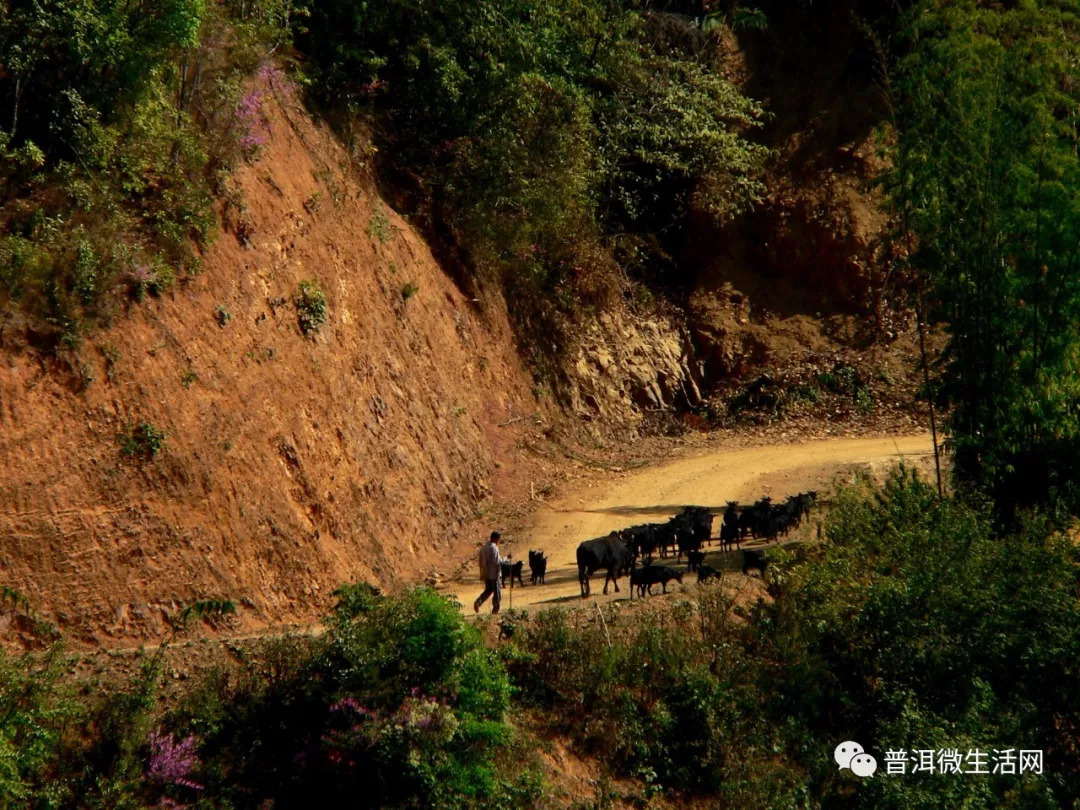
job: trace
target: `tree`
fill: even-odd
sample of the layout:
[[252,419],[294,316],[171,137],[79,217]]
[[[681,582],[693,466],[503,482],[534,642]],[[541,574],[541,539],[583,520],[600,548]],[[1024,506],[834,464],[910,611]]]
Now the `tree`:
[[924,1],[907,14],[896,76],[897,141],[892,182],[893,200],[915,238],[908,259],[932,287],[949,332],[942,396],[951,407],[950,440],[961,481],[989,488],[1006,517],[1021,505],[1054,504],[1072,509],[1080,508],[1080,491],[1073,482],[1080,471],[1080,337],[1074,328],[1080,313],[1080,162],[1074,113],[1080,104],[1078,18],[1070,4],[1051,2],[1023,4],[1013,8]]

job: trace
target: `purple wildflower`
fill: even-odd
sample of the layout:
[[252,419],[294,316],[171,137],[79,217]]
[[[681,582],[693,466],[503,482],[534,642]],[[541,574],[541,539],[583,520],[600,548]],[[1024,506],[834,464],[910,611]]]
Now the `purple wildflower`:
[[265,96],[264,90],[253,88],[242,95],[237,107],[237,118],[242,134],[239,140],[239,144],[242,150],[249,153],[262,146],[267,142],[269,131],[269,125],[262,113],[261,106]]
[[291,89],[285,78],[285,74],[279,68],[268,62],[262,64],[257,72],[256,76],[260,83],[268,87],[275,93],[281,95],[288,96]]
[[420,716],[415,722],[415,726],[419,729],[425,731],[429,730],[432,726],[436,724],[436,715],[429,713]]
[[270,93],[288,99],[291,95],[291,87],[282,71],[269,62],[262,64],[256,73],[256,85],[244,93],[237,104],[236,113],[237,125],[240,132],[239,145],[242,151],[249,155],[267,143],[270,132],[269,122],[263,111],[263,104]]
[[330,711],[335,712],[340,712],[347,708],[359,714],[364,715],[374,716],[374,712],[358,702],[355,698],[348,696],[339,700],[330,706]]
[[201,763],[196,753],[197,741],[195,736],[191,735],[178,743],[173,734],[166,734],[151,731],[150,738],[151,753],[147,775],[150,780],[169,785],[178,785],[198,790],[204,787],[189,778],[191,773]]
[[359,90],[361,94],[370,98],[375,95],[376,92],[386,87],[387,83],[384,79],[376,78],[369,82],[359,86]]

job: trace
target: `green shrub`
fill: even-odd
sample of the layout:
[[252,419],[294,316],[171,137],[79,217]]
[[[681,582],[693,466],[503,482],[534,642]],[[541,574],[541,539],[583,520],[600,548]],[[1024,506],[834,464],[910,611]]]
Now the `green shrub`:
[[[508,722],[513,697],[543,733],[564,734],[608,771],[637,779],[645,798],[674,788],[721,807],[992,808],[1069,808],[1080,798],[1072,746],[1080,696],[1072,671],[1080,655],[1080,553],[1073,542],[1032,519],[1018,535],[997,536],[986,511],[937,494],[907,471],[899,471],[881,488],[863,484],[835,498],[823,543],[770,552],[769,599],[749,600],[723,581],[658,606],[605,605],[603,623],[595,610],[506,615],[509,640],[492,652],[455,603],[424,587],[385,597],[368,584],[343,585],[322,635],[266,638],[165,701],[157,690],[164,657],[156,652],[128,684],[106,692],[70,679],[72,664],[57,647],[33,656],[0,655],[0,797],[5,805],[62,808],[152,807],[175,802],[209,807],[310,806],[450,807],[535,806],[542,792],[533,740],[523,739]],[[831,751],[843,739],[859,739],[880,761],[887,749],[1016,747],[1045,751],[1045,773],[980,778],[912,775],[858,781],[836,770]],[[200,600],[177,615],[175,631],[190,617],[209,619],[235,609],[230,601]]]
[[[0,239],[0,291],[10,307],[26,313],[44,348],[62,349],[66,337],[110,314],[116,289],[127,289],[136,301],[163,291],[178,273],[197,271],[196,251],[212,239],[216,225],[212,201],[224,172],[239,159],[243,127],[236,123],[241,78],[253,72],[267,51],[257,38],[270,35],[282,43],[291,3],[246,3],[233,9],[196,0],[177,0],[145,8],[121,4],[15,3],[0,16],[0,96],[5,103],[0,149],[0,182],[5,186],[4,235]],[[280,23],[254,23],[253,7],[279,6],[268,18]]]
[[1080,421],[1072,404],[1078,395],[1080,297],[1073,282],[1080,253],[1080,199],[1073,192],[1080,176],[1074,109],[1080,105],[1080,90],[1075,67],[1080,56],[1080,15],[1074,2],[992,3],[916,3],[903,8],[901,35],[891,44],[892,144],[887,185],[901,231],[896,237],[905,258],[899,268],[925,293],[921,318],[940,317],[947,325],[948,342],[940,357],[940,383],[930,385],[947,409],[953,467],[965,485],[991,489],[1002,520],[1015,521],[1018,511],[1038,505],[1080,515]]
[[168,436],[167,432],[149,422],[144,421],[128,427],[120,434],[121,453],[126,456],[138,456],[149,459],[154,458],[163,448]]
[[381,207],[377,207],[371,216],[368,224],[367,231],[368,236],[384,244],[391,240],[394,234],[394,228],[385,210]]
[[[788,751],[804,751],[804,766],[826,786],[834,770],[825,762],[834,740],[860,735],[881,750],[954,747],[990,749],[1008,747],[1058,749],[1063,719],[1080,711],[1080,694],[1075,689],[1047,694],[1042,684],[1065,677],[1064,670],[1080,651],[1080,606],[1074,598],[1062,598],[1080,583],[1076,547],[1035,521],[1020,535],[997,537],[985,511],[943,498],[909,472],[899,471],[881,491],[845,493],[834,506],[827,523],[828,542],[801,555],[802,559],[783,574],[776,602],[755,613],[750,639],[766,664],[756,681],[769,698],[761,707],[783,732]],[[1076,799],[1080,782],[1043,777],[977,783],[969,778],[927,780],[920,778],[876,780],[872,790],[861,791],[856,807],[942,807],[1062,806]],[[1063,773],[1064,763],[1048,767],[1048,773]]]
[[[768,580],[770,599],[735,607],[733,590],[700,588],[687,609],[641,615],[611,614],[612,641],[591,612],[546,611],[514,628],[506,664],[523,697],[552,724],[617,771],[656,785],[706,792],[730,807],[990,808],[1071,806],[1080,796],[1069,732],[1080,713],[1080,690],[1070,685],[1072,663],[1080,658],[1080,554],[1071,540],[1048,531],[1044,521],[1034,520],[1018,535],[999,536],[985,510],[939,496],[910,472],[900,470],[881,488],[865,486],[844,491],[833,503],[824,543],[773,551]],[[1044,774],[1013,778],[881,777],[886,749],[952,748],[989,750],[1005,747],[1043,749],[1048,759]],[[844,739],[858,739],[879,759],[879,778],[857,785],[836,771],[832,749]]]
[[63,679],[67,662],[61,646],[54,645],[43,655],[0,653],[0,804],[11,807],[26,806],[58,806],[75,798],[65,785],[55,780],[56,752],[62,741],[65,727],[81,720],[83,713],[74,691]]
[[327,317],[327,304],[325,294],[316,281],[301,281],[298,295],[294,299],[294,304],[297,310],[299,326],[303,335],[311,335],[318,331],[325,322]]
[[500,774],[501,758],[514,744],[514,734],[505,721],[512,689],[498,658],[483,646],[479,632],[464,621],[457,606],[428,588],[418,588],[397,597],[382,597],[377,590],[362,584],[342,587],[324,638],[270,641],[238,676],[211,675],[187,700],[173,719],[179,734],[197,733],[203,741],[204,758],[215,763],[213,771],[204,768],[205,799],[224,802],[272,800],[282,806],[316,803],[324,807],[361,800],[366,806],[487,807],[515,796],[519,801],[537,795],[536,777],[527,772],[521,780]]

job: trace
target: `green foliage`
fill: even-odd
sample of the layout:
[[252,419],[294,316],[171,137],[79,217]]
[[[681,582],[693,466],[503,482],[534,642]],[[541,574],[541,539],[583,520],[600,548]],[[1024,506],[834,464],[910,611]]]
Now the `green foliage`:
[[419,286],[411,281],[402,286],[401,295],[403,300],[407,302],[409,299],[419,291]]
[[150,422],[142,421],[135,425],[129,426],[119,434],[122,455],[135,457],[136,456],[152,460],[163,448],[168,436],[165,430],[157,427]]
[[[460,808],[535,806],[542,789],[527,742],[507,722],[513,696],[550,732],[567,735],[611,772],[637,778],[646,796],[683,789],[722,807],[840,807],[899,810],[964,806],[973,810],[1070,807],[1080,799],[1073,744],[1080,698],[1073,670],[1080,653],[1080,553],[1072,541],[1033,521],[1015,535],[999,536],[987,512],[937,493],[902,469],[881,488],[865,485],[842,492],[833,502],[823,543],[770,552],[769,600],[749,601],[725,583],[707,585],[659,610],[635,611],[615,602],[596,612],[556,610],[506,616],[507,641],[490,651],[455,603],[424,587],[388,597],[364,583],[342,586],[323,634],[262,640],[166,702],[157,690],[163,659],[161,647],[129,684],[112,692],[76,688],[58,647],[33,657],[0,656],[0,795],[6,804],[60,808],[151,807],[169,800],[218,807],[351,805]],[[909,775],[861,781],[835,768],[831,750],[841,739],[858,739],[881,760],[888,749],[1013,747],[1045,750],[1045,773],[980,778]],[[190,777],[201,789],[148,777],[155,739],[193,740]],[[235,609],[227,600],[199,600],[176,615],[173,636],[193,617],[211,621]]]
[[[1070,672],[1080,656],[1080,554],[1072,541],[1035,522],[1016,535],[998,536],[987,513],[953,499],[943,499],[908,471],[900,470],[880,489],[868,486],[841,493],[828,516],[826,542],[770,553],[769,598],[739,609],[734,593],[723,588],[700,589],[689,608],[664,616],[611,614],[612,641],[595,616],[555,610],[541,613],[514,630],[506,659],[524,700],[617,770],[661,785],[709,792],[730,807],[972,808],[1069,807],[1080,799],[1071,736],[1080,715],[1080,693]],[[1044,748],[1048,759],[1044,774],[986,778],[929,776],[879,777],[861,783],[836,769],[831,753],[838,740],[858,739],[882,762],[887,749],[952,748]]]
[[339,625],[351,622],[360,616],[368,613],[375,609],[381,602],[382,593],[378,588],[366,582],[360,582],[342,585],[333,593],[337,600],[329,620]]
[[732,807],[796,807],[798,770],[772,761],[768,731],[756,722],[755,669],[739,643],[738,627],[729,617],[734,604],[730,594],[718,588],[702,588],[689,609],[672,616],[611,614],[608,619],[612,638],[592,611],[579,617],[562,610],[543,611],[513,633],[508,666],[526,701],[542,709],[557,730],[568,734],[615,771],[638,778],[657,789],[676,788],[725,797]]
[[233,318],[232,312],[222,304],[217,306],[215,313],[215,319],[219,326],[219,327],[224,328]]
[[538,792],[534,775],[518,781],[495,762],[500,753],[513,749],[513,734],[505,719],[512,688],[496,656],[483,646],[479,632],[465,623],[457,607],[430,589],[420,588],[390,599],[366,584],[342,586],[324,638],[271,642],[238,677],[211,677],[186,702],[173,721],[182,734],[189,729],[202,737],[204,755],[215,767],[204,769],[205,799],[220,803],[258,804],[266,799],[282,806],[355,804],[359,795],[364,805],[396,807],[486,807],[509,801],[516,806],[528,805]]
[[[228,667],[215,667],[169,702],[159,690],[165,642],[126,684],[114,682],[105,691],[72,675],[75,663],[57,646],[33,655],[0,654],[0,803],[7,807],[86,808],[142,808],[187,804],[201,807],[314,806],[447,807],[533,806],[542,789],[532,757],[505,721],[512,689],[499,659],[483,646],[479,632],[465,623],[457,606],[427,588],[386,599],[363,584],[342,587],[325,636],[267,639]],[[173,619],[170,640],[193,619],[213,621],[236,610],[231,600],[192,601]],[[177,741],[186,743],[191,756],[179,765],[175,753]]]
[[[1070,688],[1048,694],[1044,684],[1059,681],[1080,650],[1080,607],[1075,598],[1079,572],[1077,551],[1068,539],[1048,533],[1043,525],[1033,523],[1019,536],[996,537],[986,514],[954,500],[944,500],[908,472],[899,471],[880,492],[843,494],[829,515],[826,545],[809,552],[782,576],[777,601],[756,611],[750,641],[766,664],[758,682],[767,698],[761,707],[783,733],[788,751],[802,751],[815,782],[840,791],[841,780],[826,759],[835,739],[870,738],[879,748],[1046,748],[1049,757],[1068,756],[1060,746],[1063,732],[1080,710],[1080,691]],[[986,780],[930,778],[875,779],[872,787],[860,791],[857,806],[884,808],[1069,806],[1080,788],[1065,762],[1047,766],[1047,776]]]
[[394,232],[394,228],[385,209],[378,207],[373,213],[370,218],[367,229],[367,233],[370,238],[377,239],[380,243],[385,244],[393,238]]
[[294,299],[294,304],[297,310],[299,327],[304,335],[310,335],[316,333],[325,322],[327,317],[327,303],[325,295],[317,281],[301,281],[298,295]]
[[6,653],[0,654],[0,804],[11,807],[36,805],[54,807],[74,798],[63,786],[47,778],[66,725],[79,721],[80,708],[70,687],[62,682],[66,662],[60,646],[53,646],[43,655],[12,656]]
[[759,170],[768,151],[745,136],[760,123],[763,111],[718,74],[716,42],[687,25],[686,34],[695,46],[667,40],[650,16],[627,5],[594,0],[452,2],[435,5],[414,0],[359,4],[343,0],[314,4],[297,45],[310,57],[311,86],[321,102],[346,120],[357,114],[369,115],[387,144],[382,153],[420,173],[450,238],[460,245],[474,273],[505,285],[522,337],[550,356],[566,323],[582,305],[604,304],[619,288],[622,276],[615,266],[615,245],[623,238],[641,247],[641,270],[650,273],[671,265],[664,245],[678,244],[691,210],[722,221],[753,204],[760,194]]
[[867,413],[873,410],[875,401],[869,382],[855,367],[839,361],[831,370],[819,373],[810,378],[800,375],[793,377],[760,375],[747,383],[727,400],[727,411],[729,415],[737,417],[749,414],[757,414],[773,417],[779,417],[801,406],[815,406],[830,394],[834,395],[832,402],[836,403],[836,397],[849,401],[859,413]]
[[197,619],[203,621],[217,620],[232,615],[236,614],[236,605],[232,600],[224,599],[199,599],[187,604],[172,622],[173,628],[179,630],[186,628],[192,619]]
[[247,41],[268,48],[280,48],[289,46],[292,41],[292,32],[295,27],[302,29],[304,19],[308,14],[305,3],[298,3],[293,0],[228,0],[225,4],[231,19]]
[[817,377],[817,382],[827,391],[851,398],[856,404],[859,411],[866,413],[873,409],[873,398],[868,383],[855,367],[839,361],[831,371],[821,373]]
[[952,408],[950,439],[958,472],[964,481],[989,487],[1006,517],[1018,506],[1048,504],[1079,509],[1080,421],[1074,405],[1080,393],[1080,344],[1074,327],[1080,314],[1080,286],[1076,270],[1080,254],[1080,161],[1074,111],[1080,103],[1080,18],[1074,4],[1043,0],[1022,4],[916,3],[904,20],[901,54],[892,81],[898,136],[889,188],[903,227],[897,247],[935,297],[950,331],[941,396]]
[[197,269],[195,251],[212,238],[216,222],[211,201],[223,172],[239,158],[237,115],[238,78],[253,71],[265,53],[258,37],[286,43],[293,18],[287,0],[245,3],[230,16],[226,8],[199,0],[170,0],[148,6],[66,0],[44,3],[17,1],[0,9],[0,183],[5,187],[4,232],[0,240],[0,292],[6,307],[23,312],[42,347],[58,351],[87,324],[109,314],[117,289],[127,289],[135,300],[163,291],[178,273]]

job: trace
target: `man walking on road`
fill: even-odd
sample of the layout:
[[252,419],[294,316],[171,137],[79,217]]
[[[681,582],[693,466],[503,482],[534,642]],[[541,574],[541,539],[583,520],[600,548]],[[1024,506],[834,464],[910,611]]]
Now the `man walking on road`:
[[[489,542],[482,547],[479,554],[479,563],[481,576],[485,583],[485,589],[474,603],[474,612],[478,613],[481,605],[486,601],[488,597],[492,595],[492,614],[499,613],[501,602],[501,580],[503,559],[498,548],[498,543],[501,538],[500,532],[495,531],[491,533]],[[508,559],[513,555],[508,555]]]

